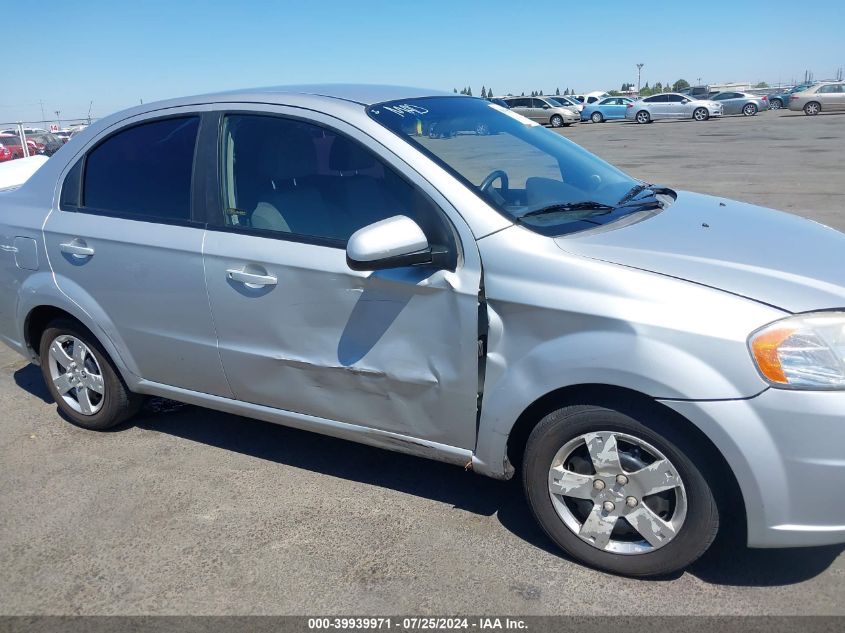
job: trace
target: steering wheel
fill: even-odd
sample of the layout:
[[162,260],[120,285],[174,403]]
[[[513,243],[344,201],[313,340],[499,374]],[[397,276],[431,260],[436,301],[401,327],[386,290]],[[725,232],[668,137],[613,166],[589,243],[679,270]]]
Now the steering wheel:
[[[492,198],[499,204],[504,204],[507,199],[503,194],[509,190],[509,183],[507,174],[504,170],[497,169],[488,174],[482,182],[479,188],[481,192],[488,195]],[[492,184],[497,180],[501,181],[501,194],[492,188]]]

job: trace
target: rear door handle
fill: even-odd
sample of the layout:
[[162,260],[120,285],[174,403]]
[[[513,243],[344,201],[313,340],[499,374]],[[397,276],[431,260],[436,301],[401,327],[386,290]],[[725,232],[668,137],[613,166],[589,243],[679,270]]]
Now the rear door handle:
[[229,269],[226,272],[229,279],[254,287],[268,286],[273,286],[277,284],[277,279],[274,275],[265,274],[251,273],[243,270]]
[[92,257],[95,253],[94,248],[88,246],[76,240],[72,241],[72,242],[60,244],[60,250],[64,253],[72,255],[78,258]]

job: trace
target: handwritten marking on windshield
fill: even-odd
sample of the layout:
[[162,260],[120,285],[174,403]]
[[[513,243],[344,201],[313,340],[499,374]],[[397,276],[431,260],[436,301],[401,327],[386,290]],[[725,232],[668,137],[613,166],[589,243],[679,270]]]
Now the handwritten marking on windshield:
[[383,106],[385,110],[390,111],[398,115],[403,117],[407,114],[417,115],[421,116],[427,114],[429,111],[425,108],[417,105],[407,104],[398,104],[400,105]]

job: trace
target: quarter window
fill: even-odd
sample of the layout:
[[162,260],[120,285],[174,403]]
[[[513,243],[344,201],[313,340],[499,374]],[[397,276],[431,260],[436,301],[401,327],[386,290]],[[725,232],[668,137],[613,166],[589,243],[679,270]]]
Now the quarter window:
[[237,114],[225,117],[222,144],[222,175],[225,225],[235,229],[261,232],[334,246],[344,246],[353,232],[369,224],[397,215],[407,215],[420,225],[431,243],[445,245],[452,243],[451,235],[431,201],[359,143],[330,129],[302,121],[274,116]]
[[134,126],[112,135],[94,149],[86,158],[83,181],[83,206],[89,210],[148,218],[179,220],[190,220],[192,169],[199,122],[199,117],[180,117],[159,120]]

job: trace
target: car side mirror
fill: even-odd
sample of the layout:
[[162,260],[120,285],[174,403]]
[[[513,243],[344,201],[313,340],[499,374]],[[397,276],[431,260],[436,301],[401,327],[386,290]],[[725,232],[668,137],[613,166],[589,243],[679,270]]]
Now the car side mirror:
[[542,109],[550,109],[550,106],[546,104],[545,103],[542,107]]
[[448,253],[444,248],[430,246],[424,233],[417,223],[407,216],[397,215],[366,226],[353,233],[347,244],[346,253],[347,265],[354,271],[371,271],[419,265],[445,265]]

